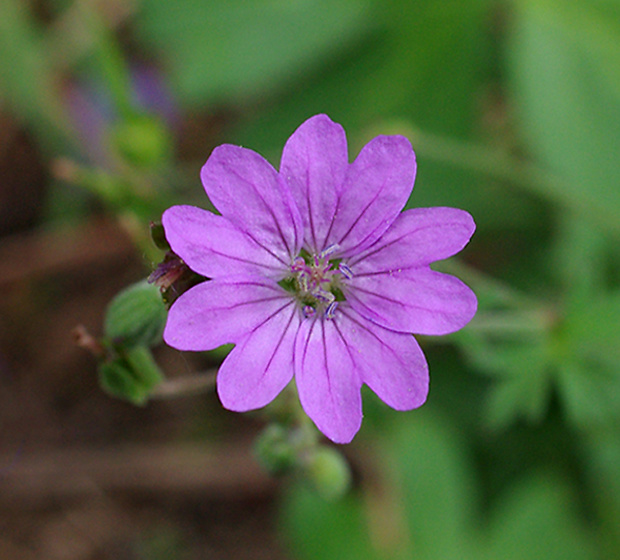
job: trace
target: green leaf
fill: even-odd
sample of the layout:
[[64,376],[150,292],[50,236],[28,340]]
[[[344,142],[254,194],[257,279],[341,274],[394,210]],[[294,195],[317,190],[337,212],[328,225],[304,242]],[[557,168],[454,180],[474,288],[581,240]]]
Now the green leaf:
[[553,474],[539,474],[530,477],[511,488],[509,493],[497,506],[490,523],[487,556],[488,560],[520,560],[526,558],[533,558],[549,560],[587,560],[597,558],[594,554],[591,540],[577,517],[574,505],[574,497],[566,485]]
[[[469,326],[455,337],[474,366],[493,379],[485,405],[485,418],[490,428],[497,429],[504,428],[518,418],[524,418],[533,422],[538,421],[543,417],[550,399],[553,382],[553,365],[549,348],[552,339],[547,331],[542,310],[533,309],[529,312],[524,306],[520,311],[504,310],[480,310]],[[511,303],[518,306],[517,302]]]
[[151,346],[160,342],[167,315],[159,289],[154,285],[143,280],[127,288],[115,297],[109,305],[105,318],[104,329],[105,335],[115,343],[120,343],[126,346],[141,345]]
[[581,306],[573,309],[567,318],[563,333],[570,353],[570,361],[561,364],[559,375],[559,384],[561,395],[570,418],[580,427],[590,427],[602,423],[609,423],[620,419],[620,290],[583,302]]
[[405,514],[412,551],[417,559],[456,558],[463,559],[476,557],[470,548],[471,530],[470,520],[477,510],[477,504],[472,473],[457,434],[448,425],[443,423],[428,410],[418,412],[415,419],[402,423],[389,441],[389,453],[386,457],[396,483],[395,491]]
[[59,142],[66,142],[69,131],[64,110],[60,103],[61,97],[58,85],[59,81],[54,74],[54,61],[44,42],[42,31],[30,10],[29,3],[18,0],[1,0],[0,5],[0,103],[6,102],[17,115],[25,120],[55,150],[59,150]]
[[182,101],[189,105],[202,106],[210,102],[229,102],[231,98],[242,98],[274,89],[275,84],[286,83],[312,65],[318,65],[324,57],[336,52],[353,39],[363,33],[369,24],[367,0],[299,0],[291,3],[273,0],[206,2],[202,0],[151,0],[142,4],[141,16],[136,22],[139,33],[147,44],[157,49],[168,59],[172,79]]
[[617,229],[617,218],[620,213],[620,190],[617,185],[620,174],[620,159],[617,155],[617,147],[620,143],[620,10],[606,10],[602,2],[570,0],[520,0],[513,18],[508,54],[508,69],[527,147],[548,169],[564,180],[555,186],[570,196],[608,227]]
[[596,367],[578,363],[561,364],[558,375],[558,385],[562,402],[569,418],[573,423],[581,428],[591,428],[611,423],[615,420],[620,419],[620,376],[617,371],[613,372]]
[[350,494],[337,501],[327,501],[307,485],[298,484],[287,492],[280,509],[280,525],[285,535],[286,540],[293,553],[294,557],[300,560],[376,560],[380,558],[375,551],[370,536],[362,500],[356,494]]
[[575,311],[567,321],[566,331],[575,347],[575,352],[583,359],[601,359],[607,363],[616,365],[616,371],[620,372],[620,289],[610,293],[585,302],[581,309]]

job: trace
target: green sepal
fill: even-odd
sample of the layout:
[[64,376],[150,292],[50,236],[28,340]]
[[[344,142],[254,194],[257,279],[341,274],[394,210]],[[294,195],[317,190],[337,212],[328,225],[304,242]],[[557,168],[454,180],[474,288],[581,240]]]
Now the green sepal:
[[137,346],[124,350],[116,359],[99,363],[99,379],[102,389],[116,397],[124,399],[138,405],[144,404],[148,399],[153,389],[163,381],[164,377],[156,363],[149,348],[145,346]]
[[150,222],[150,230],[151,238],[156,247],[161,250],[166,251],[170,251],[170,246],[165,236],[165,232],[163,226],[161,222]]
[[167,315],[166,309],[157,286],[150,284],[144,280],[130,286],[118,294],[112,301],[108,307],[105,318],[104,327],[105,336],[115,344],[121,344],[125,346],[137,346],[141,345],[150,346],[157,344],[161,339]]

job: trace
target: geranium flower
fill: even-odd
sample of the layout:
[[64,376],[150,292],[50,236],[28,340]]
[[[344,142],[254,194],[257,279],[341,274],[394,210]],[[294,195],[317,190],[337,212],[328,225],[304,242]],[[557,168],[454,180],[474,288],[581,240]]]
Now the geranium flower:
[[217,389],[222,404],[232,411],[246,411],[263,407],[273,400],[294,377],[302,407],[319,429],[334,442],[349,443],[361,426],[362,416],[361,386],[366,383],[387,405],[399,410],[411,410],[425,403],[429,382],[427,361],[412,334],[441,335],[461,329],[475,314],[477,303],[474,293],[457,278],[431,270],[429,264],[457,253],[466,245],[476,227],[468,212],[451,208],[423,208],[401,211],[412,191],[416,169],[415,155],[408,140],[401,136],[378,136],[365,146],[353,163],[349,164],[344,128],[320,114],[301,124],[284,146],[279,173],[255,151],[226,144],[215,149],[200,173],[207,194],[220,215],[191,206],[174,206],[163,214],[163,226],[172,249],[193,271],[210,278],[181,295],[170,310],[163,339],[179,350],[205,351],[229,342],[236,345],[218,370]]

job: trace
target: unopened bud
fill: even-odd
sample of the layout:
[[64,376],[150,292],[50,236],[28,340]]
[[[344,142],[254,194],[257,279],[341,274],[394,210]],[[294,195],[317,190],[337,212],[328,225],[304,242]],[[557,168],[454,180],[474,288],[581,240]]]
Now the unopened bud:
[[331,447],[321,446],[312,451],[311,456],[307,459],[306,470],[308,476],[319,493],[324,498],[328,500],[336,500],[343,496],[349,489],[351,482],[351,474],[349,466],[346,460],[339,451]]
[[269,473],[276,474],[283,474],[290,471],[296,465],[297,459],[296,451],[289,438],[289,431],[284,427],[278,424],[272,424],[265,429],[255,442],[255,452],[258,458]]
[[167,315],[166,309],[162,301],[159,289],[146,281],[141,281],[127,288],[116,296],[109,305],[105,318],[104,329],[105,335],[114,343],[118,343],[128,346],[142,345],[150,346],[160,342]]

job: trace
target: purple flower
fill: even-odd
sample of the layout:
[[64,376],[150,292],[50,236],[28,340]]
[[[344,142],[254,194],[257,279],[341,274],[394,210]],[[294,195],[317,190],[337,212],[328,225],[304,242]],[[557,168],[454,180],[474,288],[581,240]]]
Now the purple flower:
[[182,295],[171,307],[163,339],[179,350],[204,351],[232,342],[236,345],[219,369],[217,383],[220,400],[228,410],[247,411],[268,405],[294,377],[302,407],[319,429],[334,442],[349,443],[360,428],[362,417],[361,386],[366,383],[386,404],[400,411],[422,406],[428,394],[428,368],[424,355],[412,334],[441,335],[461,329],[476,314],[476,295],[458,279],[429,269],[429,263],[454,255],[466,245],[476,226],[466,211],[443,207],[402,210],[412,191],[416,169],[415,155],[408,140],[401,136],[379,136],[366,145],[353,163],[349,165],[344,128],[319,114],[301,124],[284,146],[279,173],[256,152],[228,144],[216,148],[200,172],[205,191],[221,216],[192,206],[175,206],[164,212],[163,223],[170,246],[193,271],[213,279],[199,284]]

